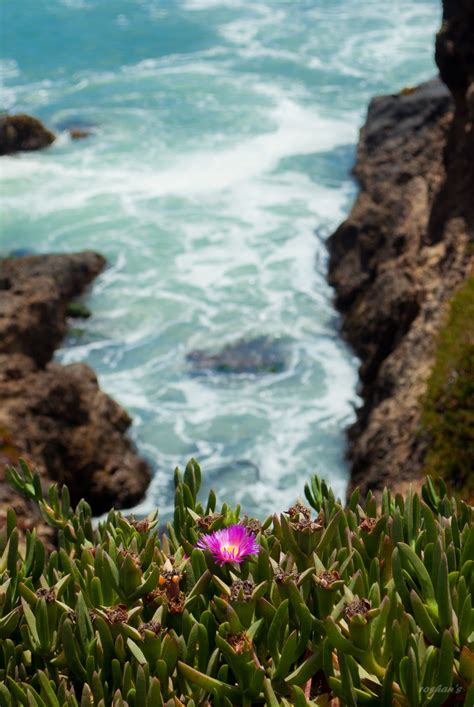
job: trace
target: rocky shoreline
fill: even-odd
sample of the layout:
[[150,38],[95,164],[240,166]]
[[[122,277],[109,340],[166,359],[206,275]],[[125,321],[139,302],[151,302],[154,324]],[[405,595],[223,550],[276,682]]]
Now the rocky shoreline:
[[474,7],[444,0],[444,21],[436,42],[436,58],[444,84],[439,79],[396,95],[374,98],[369,107],[366,124],[361,131],[355,171],[361,191],[347,219],[327,241],[330,254],[329,279],[336,291],[336,304],[343,315],[342,331],[361,359],[360,378],[363,402],[354,425],[349,430],[350,488],[360,485],[363,492],[387,485],[397,489],[421,477],[430,440],[422,426],[420,405],[433,364],[436,336],[445,319],[449,303],[457,287],[472,273],[474,228]]
[[143,497],[151,477],[149,465],[138,456],[126,433],[132,421],[123,408],[100,390],[95,373],[85,364],[60,365],[51,359],[67,330],[68,303],[80,294],[105,266],[103,257],[90,251],[72,254],[31,256],[0,260],[0,526],[4,523],[7,506],[14,506],[24,528],[34,526],[37,521],[26,501],[18,496],[5,481],[5,467],[23,457],[39,471],[46,487],[52,481],[68,484],[73,503],[85,496],[96,515],[106,511],[112,506],[122,508],[134,505]]

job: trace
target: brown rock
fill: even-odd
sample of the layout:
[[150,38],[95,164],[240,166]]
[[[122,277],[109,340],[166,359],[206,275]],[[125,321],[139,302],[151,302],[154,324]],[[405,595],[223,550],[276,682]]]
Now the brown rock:
[[444,154],[446,178],[434,201],[430,217],[428,237],[431,243],[442,240],[444,231],[449,221],[454,218],[462,218],[471,234],[474,227],[474,37],[474,2],[470,0],[443,0],[443,23],[436,40],[436,59],[441,76],[451,91],[455,102],[455,110]]
[[105,261],[99,254],[90,252],[60,256],[39,255],[0,261],[0,353],[23,353],[32,358],[38,365],[43,366],[52,358],[53,354],[66,332],[66,308],[69,300],[78,295],[97,275],[104,267]]
[[[0,424],[0,531],[5,527],[8,509],[13,509],[17,516],[17,524],[20,531],[24,533],[35,528],[40,536],[50,545],[54,538],[54,531],[43,522],[37,508],[28,500],[14,491],[5,479],[5,470],[7,465],[17,465],[22,453],[9,432]],[[26,458],[28,463],[32,463],[30,459]]]
[[78,128],[73,128],[69,130],[69,134],[70,136],[73,140],[77,140],[84,139],[92,135],[92,130],[90,129]]
[[67,483],[74,503],[85,496],[96,513],[104,512],[113,505],[119,508],[133,505],[141,499],[150,480],[150,466],[137,456],[132,444],[125,434],[131,423],[128,414],[99,388],[95,374],[88,366],[81,364],[62,366],[50,360],[66,329],[66,310],[68,302],[82,291],[104,266],[105,261],[99,254],[89,252],[70,255],[36,256],[0,261],[0,527],[5,517],[7,506],[15,506],[24,526],[38,521],[29,504],[15,494],[4,481],[6,463],[16,463],[21,455],[38,469],[46,486],[52,481]]
[[[458,139],[454,134],[458,109],[445,86],[437,79],[400,95],[375,98],[370,104],[366,124],[361,131],[355,171],[361,186],[361,191],[348,218],[329,239],[330,262],[329,279],[336,291],[336,302],[343,314],[343,332],[361,358],[360,376],[363,404],[349,433],[349,455],[352,467],[350,489],[359,484],[364,492],[387,485],[397,487],[419,478],[428,442],[420,425],[420,402],[433,361],[434,338],[443,320],[447,304],[455,289],[469,273],[472,266],[473,223],[471,210],[474,179],[464,163],[467,155],[460,154]],[[474,154],[470,152],[471,168],[474,163]]]
[[17,115],[8,115],[0,116],[0,155],[11,154],[20,151],[31,151],[41,149],[50,145],[55,139],[54,134],[43,126],[43,124],[37,119],[25,114],[19,114]]

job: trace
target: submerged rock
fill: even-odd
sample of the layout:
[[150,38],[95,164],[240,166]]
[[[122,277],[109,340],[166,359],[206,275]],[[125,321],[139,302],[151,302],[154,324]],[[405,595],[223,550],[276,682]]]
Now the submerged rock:
[[0,155],[5,155],[14,153],[20,151],[30,151],[42,149],[54,142],[55,138],[54,134],[50,131],[37,119],[25,114],[18,114],[16,115],[4,115],[0,116]]
[[96,128],[96,124],[79,117],[77,118],[71,118],[60,121],[57,125],[58,130],[69,133],[70,137],[75,140],[86,138],[94,134]]
[[34,255],[35,253],[34,249],[30,248],[17,248],[9,251],[6,256],[8,258],[21,258],[30,255]]
[[28,507],[3,480],[7,463],[16,463],[21,455],[37,468],[46,486],[53,481],[68,484],[74,504],[84,496],[98,515],[113,506],[119,508],[134,505],[142,498],[151,477],[149,465],[137,455],[132,443],[125,433],[132,422],[126,411],[100,389],[94,371],[84,364],[63,366],[51,360],[55,349],[66,332],[66,321],[68,302],[83,291],[87,284],[104,268],[105,260],[97,253],[88,252],[68,255],[31,256],[0,261],[0,524],[8,506],[14,506],[20,514],[28,513]]
[[92,133],[93,131],[89,129],[88,130],[79,128],[74,128],[69,131],[69,134],[71,138],[75,140],[82,139],[89,137]]
[[287,342],[281,339],[263,336],[252,339],[243,339],[227,345],[220,351],[214,353],[202,350],[196,350],[189,353],[186,359],[192,364],[193,373],[211,373],[252,374],[279,373],[287,368],[288,354],[288,347]]

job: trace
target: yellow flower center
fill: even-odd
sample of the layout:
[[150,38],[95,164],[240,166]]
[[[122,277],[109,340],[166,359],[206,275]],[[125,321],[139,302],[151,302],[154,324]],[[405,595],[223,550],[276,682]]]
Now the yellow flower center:
[[233,556],[235,556],[238,552],[238,548],[236,545],[229,544],[221,546],[221,550],[222,552],[226,552]]

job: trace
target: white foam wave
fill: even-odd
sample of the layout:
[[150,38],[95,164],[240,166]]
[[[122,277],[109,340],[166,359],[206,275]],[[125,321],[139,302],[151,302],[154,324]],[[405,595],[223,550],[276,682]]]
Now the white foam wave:
[[[111,168],[101,166],[91,152],[84,154],[82,163],[57,162],[47,158],[46,154],[6,158],[0,179],[5,182],[18,179],[43,180],[42,184],[38,184],[37,196],[31,209],[39,215],[60,209],[79,209],[98,196],[115,195],[130,199],[150,198],[171,195],[192,198],[229,189],[240,183],[250,182],[275,169],[284,157],[322,152],[353,141],[355,137],[356,128],[345,122],[321,117],[314,110],[303,107],[292,98],[279,94],[274,108],[267,115],[276,125],[276,130],[242,140],[227,148],[198,151],[184,156],[176,155],[174,164],[159,170],[143,167],[138,172],[131,166],[118,165]],[[7,205],[14,207],[17,197],[6,197]],[[260,87],[261,92],[276,93],[265,87]],[[64,189],[65,184],[70,184],[70,190]]]
[[89,9],[94,7],[94,3],[89,0],[60,0],[58,2],[69,9],[78,10]]
[[0,81],[2,84],[4,80],[7,79],[17,78],[20,74],[19,66],[16,60],[12,58],[5,58],[0,60]]
[[184,0],[183,5],[184,8],[189,11],[199,11],[213,9],[221,7],[233,9],[233,10],[245,7],[245,0]]

